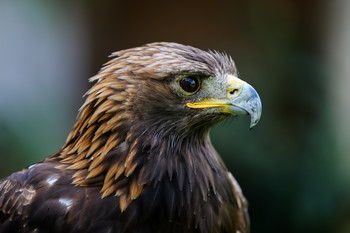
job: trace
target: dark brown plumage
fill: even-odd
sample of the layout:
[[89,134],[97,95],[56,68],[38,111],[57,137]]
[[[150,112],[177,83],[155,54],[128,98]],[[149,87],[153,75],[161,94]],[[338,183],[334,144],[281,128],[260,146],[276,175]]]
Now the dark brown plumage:
[[255,90],[245,82],[237,78],[237,72],[231,57],[215,52],[205,52],[195,48],[174,43],[152,43],[141,47],[120,51],[112,54],[112,60],[103,67],[99,74],[89,80],[97,82],[88,92],[86,100],[81,108],[75,125],[62,149],[50,157],[0,181],[0,232],[104,232],[143,233],[166,232],[170,233],[193,232],[210,233],[249,232],[249,220],[247,212],[247,204],[238,185],[211,144],[208,134],[211,126],[233,115],[249,114],[252,120],[251,126],[256,125],[261,113],[261,102]]

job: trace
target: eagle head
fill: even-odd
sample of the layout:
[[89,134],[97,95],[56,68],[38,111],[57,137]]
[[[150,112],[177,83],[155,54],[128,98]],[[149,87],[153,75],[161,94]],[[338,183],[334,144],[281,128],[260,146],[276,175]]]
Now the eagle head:
[[105,66],[97,76],[93,77],[90,81],[97,81],[94,87],[88,92],[89,96],[82,109],[95,100],[95,114],[118,112],[118,118],[121,112],[127,118],[132,127],[147,130],[153,129],[153,134],[163,135],[176,134],[185,136],[198,130],[206,131],[214,124],[230,116],[239,115],[250,115],[251,119],[250,127],[255,126],[260,119],[262,106],[258,94],[249,84],[238,78],[238,73],[234,62],[228,55],[210,51],[206,52],[196,48],[175,43],[152,43],[144,46],[120,51],[112,54],[113,59]]

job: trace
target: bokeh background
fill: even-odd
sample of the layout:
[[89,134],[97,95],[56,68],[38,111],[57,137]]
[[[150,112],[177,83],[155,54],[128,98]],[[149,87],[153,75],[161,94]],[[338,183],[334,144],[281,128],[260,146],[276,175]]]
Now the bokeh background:
[[250,203],[251,227],[253,233],[277,232],[325,233],[329,232],[350,233],[350,125],[348,121],[350,117],[350,1],[344,0],[257,0],[253,1],[223,0],[133,1],[129,0],[109,1],[90,1],[0,0],[0,177],[4,177],[57,151],[63,144],[75,121],[77,110],[84,100],[82,96],[90,86],[87,79],[96,74],[111,52],[156,41],[173,41],[205,49],[213,49],[231,54],[239,69],[241,78],[252,84],[258,91],[263,102],[263,113],[261,121],[252,131],[248,130],[249,118],[235,118],[212,129],[212,141],[241,186]]

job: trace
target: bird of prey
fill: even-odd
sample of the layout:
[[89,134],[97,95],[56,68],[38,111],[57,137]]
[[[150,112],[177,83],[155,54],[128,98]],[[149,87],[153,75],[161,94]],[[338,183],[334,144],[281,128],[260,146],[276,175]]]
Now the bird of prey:
[[241,115],[249,115],[251,119],[250,127],[255,126],[260,119],[262,106],[259,96],[252,86],[238,78],[237,70],[233,61],[228,55],[213,51],[206,52],[196,48],[175,43],[161,42],[124,50],[112,54],[111,59],[91,81],[95,83],[86,95],[86,99],[79,111],[76,122],[63,147],[56,153],[39,162],[0,181],[0,232],[44,233],[48,232],[103,233],[240,233],[249,232],[249,220],[246,201],[239,186],[212,145],[209,136],[210,127],[232,116]]

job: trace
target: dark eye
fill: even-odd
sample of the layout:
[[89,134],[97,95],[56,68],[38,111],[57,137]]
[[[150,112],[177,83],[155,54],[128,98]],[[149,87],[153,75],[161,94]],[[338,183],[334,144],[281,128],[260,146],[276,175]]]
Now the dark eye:
[[192,94],[193,93],[197,91],[199,89],[200,85],[199,79],[195,76],[189,75],[190,76],[186,76],[181,79],[180,78],[179,84],[182,89],[187,92]]

